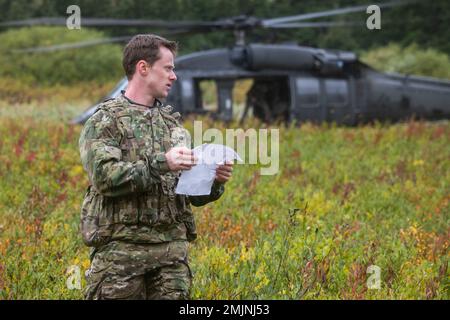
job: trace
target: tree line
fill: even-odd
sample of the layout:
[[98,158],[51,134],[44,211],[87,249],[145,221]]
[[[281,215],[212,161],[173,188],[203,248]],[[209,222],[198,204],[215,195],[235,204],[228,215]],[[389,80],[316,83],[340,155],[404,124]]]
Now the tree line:
[[[372,4],[377,1],[355,0],[324,0],[320,1],[306,0],[301,1],[287,0],[124,0],[99,0],[95,1],[83,0],[0,0],[0,22],[6,21],[38,17],[69,16],[66,12],[67,7],[74,4],[80,7],[82,17],[95,17],[153,19],[169,21],[190,20],[210,21],[245,14],[263,18],[269,18],[321,11],[356,5]],[[445,0],[425,1],[421,0],[402,6],[381,10],[381,30],[369,30],[364,26],[369,15],[365,12],[344,15],[326,20],[341,21],[356,21],[364,24],[356,27],[336,27],[332,28],[279,30],[279,31],[256,30],[247,35],[247,41],[264,42],[297,42],[303,45],[349,50],[358,52],[385,45],[392,42],[405,46],[415,43],[421,47],[432,47],[450,55],[448,23],[450,19],[450,1]],[[176,36],[168,37],[180,41],[182,53],[234,44],[234,37],[232,32],[218,31],[213,33]],[[164,34],[164,30],[144,28],[132,28],[117,27],[101,29],[111,36],[141,33],[159,33]],[[1,33],[7,28],[0,28]]]

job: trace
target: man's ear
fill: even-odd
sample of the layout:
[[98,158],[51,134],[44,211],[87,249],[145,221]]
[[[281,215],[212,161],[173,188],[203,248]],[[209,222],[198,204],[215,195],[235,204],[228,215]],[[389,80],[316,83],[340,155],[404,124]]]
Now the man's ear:
[[140,75],[145,76],[148,74],[149,70],[149,68],[148,63],[144,60],[139,60],[136,64],[136,70],[134,70],[140,74]]

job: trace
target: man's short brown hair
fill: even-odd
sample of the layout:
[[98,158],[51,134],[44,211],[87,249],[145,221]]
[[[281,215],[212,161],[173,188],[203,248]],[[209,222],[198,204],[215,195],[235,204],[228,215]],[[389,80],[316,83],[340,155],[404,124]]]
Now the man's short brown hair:
[[122,64],[128,79],[130,81],[135,72],[136,63],[141,60],[144,60],[152,66],[160,57],[159,52],[159,48],[163,46],[169,49],[175,57],[178,47],[176,42],[168,40],[160,36],[149,34],[139,34],[132,38],[124,48]]

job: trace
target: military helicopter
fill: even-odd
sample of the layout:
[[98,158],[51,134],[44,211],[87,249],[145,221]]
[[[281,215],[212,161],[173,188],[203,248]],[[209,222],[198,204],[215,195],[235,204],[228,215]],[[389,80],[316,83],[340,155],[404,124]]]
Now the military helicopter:
[[[356,23],[336,22],[303,22],[309,19],[366,11],[367,5],[268,19],[261,19],[249,16],[241,16],[209,22],[187,21],[172,22],[145,20],[83,18],[83,26],[135,26],[167,29],[162,35],[227,30],[233,30],[237,42],[231,47],[202,51],[180,56],[175,61],[178,78],[165,101],[184,115],[210,113],[213,117],[226,121],[233,120],[233,88],[239,79],[253,79],[253,85],[249,91],[241,120],[245,118],[250,108],[258,119],[268,122],[278,120],[301,123],[307,121],[319,123],[324,121],[347,125],[376,120],[385,121],[396,121],[413,117],[432,120],[450,119],[450,81],[440,80],[432,78],[379,72],[360,61],[353,52],[307,47],[294,44],[262,44],[245,42],[245,33],[257,28],[273,29],[350,26]],[[45,52],[112,42],[123,42],[132,37],[124,36],[83,43],[24,49],[29,52]],[[217,89],[217,109],[212,113],[204,108],[201,86],[202,81],[213,81]],[[65,25],[65,18],[41,18],[3,23],[0,26],[47,25]],[[109,94],[100,101],[118,96],[127,87],[127,79],[123,78]],[[97,110],[98,102],[74,119],[73,123],[83,123]],[[402,5],[411,1],[396,1],[378,4],[380,8]]]

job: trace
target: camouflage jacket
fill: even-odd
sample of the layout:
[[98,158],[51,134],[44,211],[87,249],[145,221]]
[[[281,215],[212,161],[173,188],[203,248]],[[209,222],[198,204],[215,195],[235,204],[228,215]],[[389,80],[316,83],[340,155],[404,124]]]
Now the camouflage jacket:
[[123,96],[103,102],[86,123],[80,135],[79,144],[82,164],[88,174],[90,183],[85,194],[81,212],[81,230],[84,243],[92,247],[98,247],[113,240],[118,240],[137,243],[157,243],[176,240],[193,240],[197,237],[194,218],[190,205],[199,206],[218,199],[224,191],[223,185],[215,182],[210,195],[193,197],[175,194],[174,190],[176,186],[180,172],[170,171],[164,154],[177,142],[171,139],[173,129],[181,127],[179,113],[172,113],[172,106],[163,106],[157,101],[153,107],[144,106],[133,102]]

